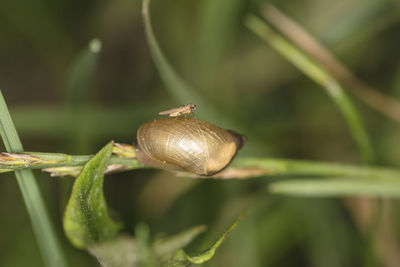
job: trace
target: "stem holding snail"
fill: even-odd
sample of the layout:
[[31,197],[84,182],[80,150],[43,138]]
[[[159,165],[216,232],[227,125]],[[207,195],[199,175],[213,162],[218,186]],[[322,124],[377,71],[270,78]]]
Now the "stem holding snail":
[[[208,178],[223,179],[246,179],[258,177],[273,176],[310,176],[314,177],[323,176],[333,176],[337,177],[341,176],[362,178],[381,179],[400,179],[400,170],[380,167],[352,165],[346,164],[322,162],[299,160],[264,158],[251,158],[241,157],[233,161],[228,168]],[[0,172],[7,172],[25,169],[40,169],[44,171],[49,172],[54,176],[75,176],[79,173],[83,166],[93,155],[72,155],[56,153],[22,152],[24,153],[0,153]],[[142,164],[133,157],[134,147],[128,144],[124,144],[114,143],[113,154],[105,173],[126,171],[135,169],[150,168],[152,167]],[[198,178],[199,176],[187,173],[180,173],[180,176]]]
[[[77,176],[85,163],[91,159],[92,155],[72,155],[61,153],[26,152],[18,153],[10,153],[4,152],[0,154],[0,173],[25,169],[39,169],[51,173],[52,176]],[[131,145],[128,144],[114,143],[113,150],[113,155],[110,160],[110,163],[106,169],[106,173],[121,171],[125,171],[138,168],[146,168],[136,160],[135,148]]]

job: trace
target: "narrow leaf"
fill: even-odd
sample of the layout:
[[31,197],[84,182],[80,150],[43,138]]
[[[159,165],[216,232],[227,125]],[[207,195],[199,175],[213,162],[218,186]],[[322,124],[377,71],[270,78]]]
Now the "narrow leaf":
[[75,58],[71,68],[71,72],[68,80],[67,91],[66,89],[67,96],[67,100],[71,106],[82,106],[87,100],[90,92],[90,88],[91,80],[93,76],[98,59],[99,53],[101,50],[101,42],[97,39],[92,39],[87,47],[79,53],[79,55]]
[[[57,238],[39,189],[38,185],[31,170],[22,170],[15,172],[18,184],[22,194],[33,228],[42,256],[46,265],[50,267],[55,266],[68,266],[62,252],[61,247]],[[23,150],[22,144],[19,138],[1,91],[0,92],[0,131],[2,139],[8,152],[22,152]]]
[[273,29],[260,19],[253,15],[248,15],[245,21],[246,26],[264,41],[268,43],[278,52],[311,79],[323,87],[334,102],[342,114],[357,145],[363,160],[369,163],[373,161],[373,152],[369,137],[358,113],[357,110],[346,93],[337,80],[330,75],[325,69],[306,55],[299,49],[273,30]]
[[195,256],[190,256],[186,254],[185,253],[187,260],[195,264],[200,264],[210,260],[215,254],[216,250],[222,243],[225,240],[229,233],[233,231],[236,227],[244,215],[244,213],[242,213],[233,223],[221,236],[210,248],[203,252]]
[[199,112],[210,118],[215,118],[217,121],[225,123],[225,127],[232,127],[237,129],[229,119],[224,116],[201,95],[195,89],[190,86],[181,78],[173,67],[168,61],[161,49],[154,34],[152,27],[150,16],[150,10],[149,8],[150,0],[143,0],[142,5],[142,13],[146,36],[152,57],[162,79],[170,93],[179,104],[195,103],[199,108]]
[[103,191],[104,170],[105,171],[112,152],[113,144],[111,141],[95,155],[92,159],[87,162],[82,171],[76,180],[73,187],[71,196],[68,202],[64,217],[64,229],[67,236],[73,245],[79,248],[84,248],[90,245],[107,240],[115,236],[120,228],[119,224],[115,222],[109,217]]
[[[263,17],[267,20],[300,49],[306,54],[321,65],[334,78],[339,81],[344,85],[357,97],[371,108],[400,123],[400,102],[393,98],[370,86],[365,82],[356,76],[348,69],[326,48],[304,28],[271,4],[267,3],[264,8]],[[376,31],[378,27],[365,27],[365,23],[372,25],[376,25],[376,18],[382,18],[382,16],[378,16],[372,20],[370,16],[367,23],[365,17],[362,18],[358,15],[369,13],[374,13],[381,9],[387,9],[388,7],[382,3],[374,2],[374,4],[368,4],[359,9],[355,16],[348,16],[354,22],[364,21],[363,27],[368,28],[370,33]],[[384,14],[390,13],[385,18],[385,24],[394,18],[389,19],[391,12],[389,8]],[[356,36],[356,31],[352,33]],[[353,37],[351,39],[358,39]]]
[[167,254],[175,252],[180,249],[184,247],[192,241],[196,237],[203,232],[208,228],[204,225],[199,225],[186,230],[176,235],[166,238],[155,241],[152,246],[154,254],[158,256],[163,256]]
[[161,263],[161,266],[164,267],[187,267],[191,265],[191,262],[188,260],[186,255],[182,249],[180,249],[169,259]]
[[198,101],[199,96],[196,95],[193,89],[182,80],[170,64],[164,55],[157,41],[152,28],[150,16],[150,12],[149,8],[150,0],[143,0],[142,7],[142,12],[146,35],[150,50],[154,61],[159,72],[169,91],[174,98],[178,101],[184,103],[189,103],[194,100]]
[[294,196],[317,197],[326,197],[357,196],[389,197],[400,198],[400,180],[396,179],[383,179],[347,178],[330,178],[326,179],[303,179],[282,181],[273,183],[269,186],[269,190],[273,193]]
[[138,246],[138,250],[139,262],[141,267],[154,267],[155,265],[154,261],[154,257],[150,244],[150,231],[148,225],[141,223],[139,223],[135,228],[136,239]]
[[[66,106],[70,109],[73,117],[73,123],[68,126],[71,130],[70,135],[68,135],[69,142],[75,151],[82,152],[88,150],[93,139],[90,137],[90,133],[93,129],[90,123],[86,123],[94,118],[92,117],[86,117],[84,111],[86,107],[90,107],[90,103],[92,98],[92,90],[93,77],[96,69],[99,56],[101,49],[101,42],[97,39],[93,39],[73,60],[70,73],[67,79],[67,87],[65,91]],[[66,192],[67,189],[64,183],[62,191]]]
[[305,160],[277,159],[271,158],[237,158],[232,162],[231,167],[227,167],[227,171],[231,168],[238,168],[261,174],[259,176],[283,176],[287,177],[289,176],[293,177],[297,176],[308,177],[334,177],[345,176],[363,178],[373,178],[377,179],[392,178],[400,179],[400,170],[398,169],[374,166],[354,165],[342,163],[328,162]]

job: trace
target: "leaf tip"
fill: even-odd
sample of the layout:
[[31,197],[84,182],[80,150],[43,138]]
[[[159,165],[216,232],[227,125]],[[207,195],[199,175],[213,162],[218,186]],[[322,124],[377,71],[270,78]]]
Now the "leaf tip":
[[101,42],[98,38],[95,38],[91,40],[89,44],[89,50],[93,53],[95,54],[100,52],[102,47],[102,43]]

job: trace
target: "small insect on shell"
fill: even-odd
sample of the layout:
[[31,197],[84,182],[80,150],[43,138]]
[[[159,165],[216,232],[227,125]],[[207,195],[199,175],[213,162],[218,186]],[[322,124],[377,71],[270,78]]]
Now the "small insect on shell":
[[231,162],[237,151],[245,142],[245,137],[236,133],[222,129],[205,121],[199,120],[192,118],[170,118],[156,119],[146,123],[139,128],[137,132],[137,159],[141,162],[148,165],[169,170],[183,170],[200,175],[212,175],[222,170]]
[[192,114],[195,109],[196,109],[196,105],[194,104],[189,104],[187,105],[186,105],[174,108],[159,112],[158,114],[161,115],[168,115],[171,117],[177,117],[186,114]]

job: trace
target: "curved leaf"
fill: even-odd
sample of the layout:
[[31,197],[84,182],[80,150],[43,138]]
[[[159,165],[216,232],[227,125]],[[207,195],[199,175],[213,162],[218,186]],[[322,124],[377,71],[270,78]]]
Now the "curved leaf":
[[169,62],[160,47],[154,34],[151,22],[149,4],[150,6],[150,0],[142,0],[142,13],[146,36],[151,54],[157,69],[170,94],[172,95],[175,100],[181,104],[194,103],[199,107],[199,113],[205,115],[205,117],[212,118],[217,122],[221,122],[228,128],[238,128],[233,121],[231,121],[229,117],[225,116],[200,94],[192,87],[184,81]]
[[107,240],[114,237],[120,228],[119,224],[115,222],[109,217],[103,191],[104,170],[105,171],[112,153],[113,144],[111,141],[103,148],[91,159],[87,162],[82,171],[76,180],[73,187],[71,196],[68,202],[64,217],[64,229],[67,236],[73,245],[79,248],[84,248],[90,245]]
[[236,227],[244,215],[244,213],[242,213],[233,223],[221,236],[210,248],[203,252],[195,256],[190,256],[185,253],[185,255],[188,261],[195,264],[200,264],[210,260],[215,254],[216,250],[222,243],[231,231],[233,231]]

